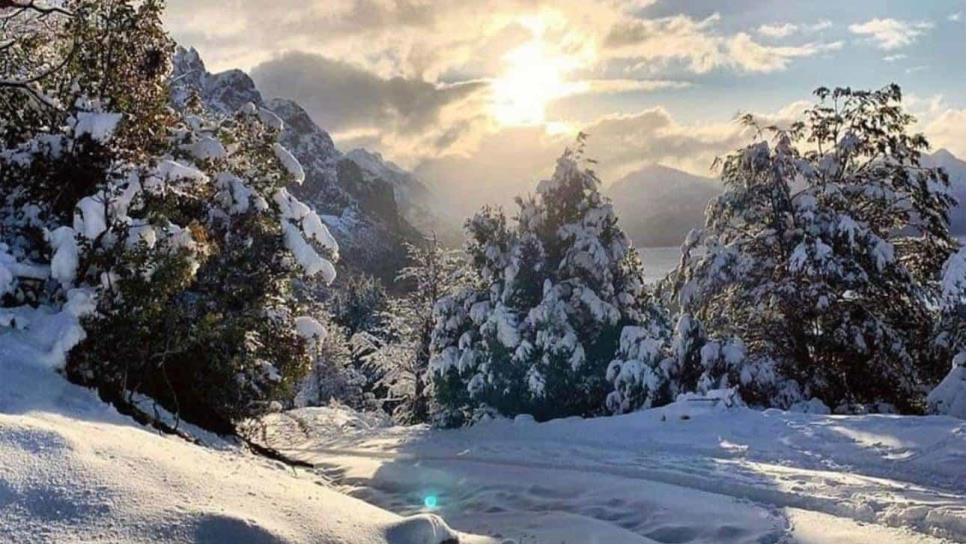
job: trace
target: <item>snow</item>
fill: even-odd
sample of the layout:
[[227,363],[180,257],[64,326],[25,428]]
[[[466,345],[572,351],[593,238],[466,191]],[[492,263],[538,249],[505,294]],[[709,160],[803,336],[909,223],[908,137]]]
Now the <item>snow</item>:
[[79,112],[76,116],[76,123],[74,127],[74,135],[79,138],[84,135],[88,135],[92,139],[100,143],[107,143],[113,136],[122,117],[122,114],[118,113]]
[[284,231],[286,248],[291,251],[296,261],[310,278],[320,273],[327,284],[331,284],[336,276],[336,271],[331,262],[320,256],[304,238],[300,229],[291,223],[285,221],[282,226]]
[[932,413],[943,414],[966,420],[966,351],[958,354],[954,359],[951,370],[944,380],[928,395],[927,402]]
[[68,286],[72,284],[76,278],[79,259],[79,250],[74,229],[64,226],[49,233],[49,241],[54,251],[51,261],[51,276],[63,285]]
[[274,143],[273,148],[274,152],[277,158],[285,169],[289,172],[296,184],[300,184],[304,182],[305,178],[305,173],[300,163],[285,147],[278,143]]
[[106,207],[102,198],[89,196],[83,198],[77,203],[73,221],[73,229],[89,240],[93,240],[106,231],[107,227]]
[[13,313],[27,325],[0,329],[0,541],[11,544],[44,542],[135,543],[253,542],[335,544],[424,544],[500,542],[454,532],[437,515],[425,514],[407,519],[338,493],[316,474],[298,470],[250,454],[229,442],[210,437],[210,447],[200,446],[138,426],[101,401],[94,391],[71,385],[54,371],[80,332],[76,314],[90,309],[90,296],[74,291],[66,310],[20,308],[0,310]]
[[955,304],[966,299],[966,244],[959,251],[951,256],[944,265],[942,285],[943,299],[946,304]]
[[[727,390],[703,396],[687,396],[668,406],[616,417],[590,419],[570,418],[540,423],[527,419],[486,421],[462,430],[435,430],[424,426],[402,427],[339,407],[307,408],[268,416],[268,443],[310,463],[348,493],[401,514],[440,513],[454,528],[513,539],[517,543],[653,542],[724,543],[777,542],[811,544],[886,542],[899,544],[962,541],[966,538],[966,423],[949,417],[847,416],[753,410],[732,402],[736,397]],[[435,498],[435,508],[426,507],[426,496]]]
[[300,316],[295,319],[296,329],[299,335],[313,346],[322,341],[326,338],[327,332],[324,326],[314,318],[310,316]]
[[228,156],[228,152],[222,143],[216,138],[209,136],[203,136],[193,143],[182,146],[182,149],[188,152],[195,158],[199,160],[209,160],[222,159]]
[[330,261],[319,254],[308,240],[313,240],[337,258],[339,249],[336,241],[315,211],[300,201],[283,188],[277,191],[273,198],[279,209],[286,246],[293,254],[297,262],[310,277],[321,272],[325,282],[330,285],[337,275],[335,269]]
[[47,278],[50,274],[49,267],[40,265],[22,262],[9,253],[9,248],[6,244],[0,243],[0,297],[14,289],[14,283],[17,278],[28,278],[42,280]]
[[261,122],[273,130],[280,131],[284,129],[284,123],[280,117],[270,110],[261,106],[258,110],[259,118]]

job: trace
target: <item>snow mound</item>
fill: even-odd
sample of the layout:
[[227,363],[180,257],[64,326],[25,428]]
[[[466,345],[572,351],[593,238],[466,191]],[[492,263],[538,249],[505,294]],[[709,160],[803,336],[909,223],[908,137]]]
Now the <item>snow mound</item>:
[[932,413],[947,415],[966,420],[966,352],[961,352],[954,360],[951,370],[944,380],[928,395],[927,402]]
[[415,544],[459,544],[459,535],[447,526],[443,520],[437,516],[429,514],[423,514],[411,517],[388,528],[386,535],[389,543],[394,544],[400,543]]
[[83,292],[75,292],[66,311],[22,308],[1,310],[11,319],[0,321],[9,325],[15,320],[23,326],[0,326],[0,541],[6,543],[67,542],[109,543],[191,542],[407,544],[442,544],[448,542],[493,542],[488,539],[458,534],[434,515],[407,519],[341,494],[321,484],[319,477],[246,453],[226,441],[216,449],[202,447],[137,426],[98,399],[95,392],[70,384],[49,368],[62,362],[66,352],[81,333],[76,316],[90,305]]

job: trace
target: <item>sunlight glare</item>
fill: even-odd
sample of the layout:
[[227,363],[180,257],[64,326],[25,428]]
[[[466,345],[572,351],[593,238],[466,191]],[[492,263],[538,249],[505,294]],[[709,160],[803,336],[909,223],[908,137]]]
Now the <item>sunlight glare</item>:
[[577,92],[580,88],[578,84],[566,81],[565,75],[578,66],[574,59],[555,52],[543,41],[543,26],[538,20],[528,19],[522,22],[533,33],[533,39],[506,54],[503,59],[505,66],[504,72],[491,83],[492,97],[492,115],[501,126],[526,126],[545,124],[547,105],[555,99]]

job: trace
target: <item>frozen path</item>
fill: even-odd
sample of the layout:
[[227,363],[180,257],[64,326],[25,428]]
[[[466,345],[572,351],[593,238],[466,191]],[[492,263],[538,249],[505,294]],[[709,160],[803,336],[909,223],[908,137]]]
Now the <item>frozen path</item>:
[[376,418],[331,408],[305,409],[271,417],[266,440],[290,455],[315,464],[323,474],[351,494],[401,514],[421,511],[428,496],[438,501],[435,509],[456,528],[529,542],[851,542],[952,542],[966,540],[966,423],[954,419],[883,416],[822,416],[742,409],[719,411],[706,403],[681,404],[622,417],[587,420],[573,419],[537,424],[527,420],[492,422],[457,431],[393,427]]

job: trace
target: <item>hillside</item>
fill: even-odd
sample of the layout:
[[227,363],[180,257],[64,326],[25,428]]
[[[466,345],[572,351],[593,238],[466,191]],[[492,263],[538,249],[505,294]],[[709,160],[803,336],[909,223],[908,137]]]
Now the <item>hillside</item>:
[[659,165],[648,165],[618,180],[605,189],[606,194],[612,199],[622,227],[638,247],[662,246],[677,246],[682,242],[690,229],[703,225],[705,209],[709,201],[722,192],[715,180],[692,175],[682,171]]
[[947,173],[949,177],[951,193],[959,202],[958,207],[954,209],[950,215],[951,230],[958,235],[966,235],[966,161],[961,160],[945,149],[941,149],[924,158],[923,162],[926,166],[943,168]]
[[0,323],[17,322],[17,327],[0,329],[0,541],[11,544],[80,542],[95,543],[174,543],[233,542],[259,544],[307,543],[324,544],[442,544],[446,542],[491,542],[487,539],[458,535],[433,515],[422,515],[407,519],[336,492],[321,478],[251,454],[234,444],[195,430],[209,445],[201,446],[139,426],[100,400],[94,391],[70,384],[54,371],[63,363],[66,351],[85,334],[77,325],[78,308],[73,304],[62,312],[24,308],[0,308]]

